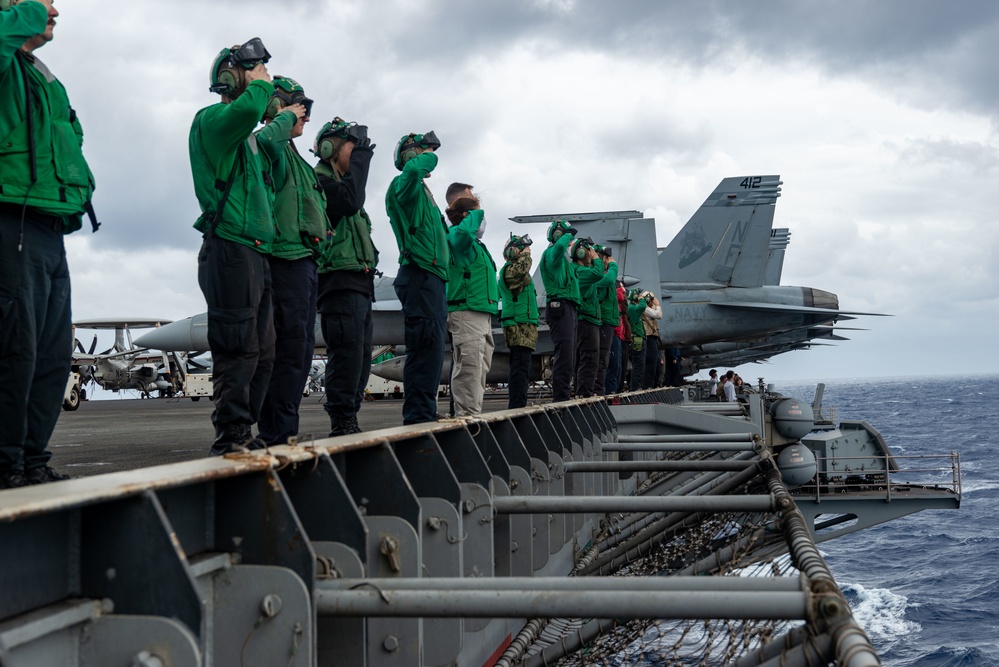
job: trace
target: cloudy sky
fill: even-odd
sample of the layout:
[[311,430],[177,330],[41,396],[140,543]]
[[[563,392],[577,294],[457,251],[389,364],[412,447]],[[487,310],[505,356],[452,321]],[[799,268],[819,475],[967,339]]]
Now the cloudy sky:
[[999,355],[991,349],[999,318],[996,205],[999,86],[999,4],[984,0],[947,3],[925,0],[758,1],[435,0],[261,1],[60,0],[56,39],[37,53],[65,83],[86,131],[85,153],[99,182],[94,203],[105,226],[95,236],[84,230],[66,239],[73,279],[75,317],[185,317],[205,309],[195,276],[200,235],[190,227],[198,214],[188,163],[188,132],[194,112],[218,99],[208,92],[208,69],[219,49],[259,35],[273,55],[268,70],[296,78],[317,102],[299,149],[305,152],[322,122],[336,115],[368,125],[376,147],[367,201],[387,274],[394,274],[397,254],[382,202],[393,174],[391,151],[403,133],[435,129],[443,144],[431,185],[440,201],[451,180],[471,181],[482,195],[489,222],[485,240],[497,255],[518,214],[637,209],[656,219],[660,246],[665,246],[723,176],[780,173],[784,184],[774,223],[793,232],[781,283],[835,291],[843,309],[892,313],[892,318],[861,318],[848,343],[789,354],[739,372],[781,379],[999,372]]

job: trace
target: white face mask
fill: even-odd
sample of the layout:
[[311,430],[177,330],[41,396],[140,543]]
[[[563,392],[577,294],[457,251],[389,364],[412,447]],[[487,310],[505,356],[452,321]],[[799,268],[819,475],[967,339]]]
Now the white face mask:
[[477,230],[476,235],[477,240],[481,241],[484,235],[486,227],[486,219],[484,215],[483,215],[479,226]]

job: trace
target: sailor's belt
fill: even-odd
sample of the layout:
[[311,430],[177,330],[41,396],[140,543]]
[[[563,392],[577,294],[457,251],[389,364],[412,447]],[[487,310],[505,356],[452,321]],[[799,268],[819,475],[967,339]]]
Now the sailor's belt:
[[23,212],[25,220],[44,228],[61,233],[64,228],[65,217],[44,213],[32,207],[24,207],[20,205],[9,203],[0,203],[0,215],[20,220]]

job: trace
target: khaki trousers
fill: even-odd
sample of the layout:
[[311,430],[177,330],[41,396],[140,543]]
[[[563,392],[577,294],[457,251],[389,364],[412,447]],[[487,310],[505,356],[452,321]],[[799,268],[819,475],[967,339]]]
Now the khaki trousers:
[[487,374],[490,368],[494,345],[492,334],[492,316],[487,313],[472,311],[453,311],[448,314],[447,329],[452,335],[453,354],[452,358],[451,389],[455,407],[455,416],[477,415],[481,413]]

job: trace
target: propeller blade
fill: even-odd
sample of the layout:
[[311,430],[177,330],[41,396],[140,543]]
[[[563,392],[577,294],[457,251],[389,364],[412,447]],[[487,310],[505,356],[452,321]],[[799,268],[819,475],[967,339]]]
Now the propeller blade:
[[[97,340],[98,338],[96,332],[95,334],[89,350],[89,354],[93,354],[95,349],[97,345]],[[81,352],[83,351],[81,346]]]

